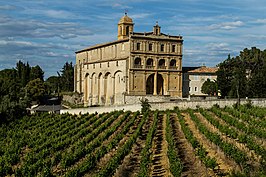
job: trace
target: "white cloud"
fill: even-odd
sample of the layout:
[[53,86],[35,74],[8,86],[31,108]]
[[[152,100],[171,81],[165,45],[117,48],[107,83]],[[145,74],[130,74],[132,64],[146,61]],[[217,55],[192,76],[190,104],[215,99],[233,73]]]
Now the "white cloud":
[[266,24],[266,19],[259,19],[255,20],[255,24],[256,23]]
[[75,16],[75,15],[67,11],[59,10],[44,10],[44,11],[43,13],[47,15],[49,17],[56,18],[60,18],[65,19],[74,18]]
[[229,30],[237,28],[242,26],[245,24],[241,21],[237,21],[233,22],[223,22],[219,24],[213,24],[209,26],[208,25],[208,29],[213,30],[222,29]]
[[131,14],[130,16],[133,20],[136,19],[140,19],[147,18],[153,14],[149,13],[139,13],[137,14]]
[[225,43],[210,43],[206,45],[206,49],[207,48],[213,51],[229,51],[229,44]]

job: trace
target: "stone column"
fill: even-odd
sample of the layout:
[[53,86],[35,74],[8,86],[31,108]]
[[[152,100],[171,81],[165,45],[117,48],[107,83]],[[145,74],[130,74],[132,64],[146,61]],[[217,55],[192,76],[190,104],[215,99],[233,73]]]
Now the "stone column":
[[89,103],[87,104],[91,106],[92,104],[92,78],[90,75],[89,80],[89,87],[88,91],[89,90],[88,94],[89,98],[88,101]]
[[158,73],[156,72],[154,76],[154,91],[153,95],[157,95],[157,79]]
[[167,78],[166,85],[166,90],[167,88],[166,93],[168,96],[169,94],[169,84],[170,78],[169,80],[170,76],[170,73],[168,71],[167,75],[166,80]]
[[143,91],[146,95],[146,71],[143,75]]
[[84,101],[87,102],[88,100],[88,85],[87,81],[88,83],[88,79],[85,75],[85,80],[84,85],[85,83],[84,89],[85,87],[84,92]]
[[146,69],[146,66],[147,56],[144,56],[143,64],[143,68]]
[[112,95],[110,96],[114,99],[110,100],[111,105],[112,104],[114,104],[115,96],[115,77],[114,76],[110,77],[112,78]]
[[179,75],[179,93],[180,95],[178,96],[182,96],[182,75],[180,71],[178,75]]

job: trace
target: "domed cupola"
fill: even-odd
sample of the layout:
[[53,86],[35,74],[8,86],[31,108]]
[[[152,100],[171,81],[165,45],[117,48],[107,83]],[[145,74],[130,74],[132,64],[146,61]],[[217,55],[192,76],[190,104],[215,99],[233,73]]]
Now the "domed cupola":
[[126,12],[125,15],[119,20],[118,27],[118,40],[127,38],[132,31],[133,33],[133,28],[134,24],[132,19],[126,15],[128,14]]

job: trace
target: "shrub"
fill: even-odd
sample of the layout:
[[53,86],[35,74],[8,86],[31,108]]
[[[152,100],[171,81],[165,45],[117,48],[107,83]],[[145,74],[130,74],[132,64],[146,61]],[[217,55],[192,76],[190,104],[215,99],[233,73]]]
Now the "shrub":
[[140,101],[141,103],[141,108],[142,106],[141,111],[142,115],[143,114],[149,111],[150,111],[151,105],[149,103],[147,98],[143,99],[143,97]]

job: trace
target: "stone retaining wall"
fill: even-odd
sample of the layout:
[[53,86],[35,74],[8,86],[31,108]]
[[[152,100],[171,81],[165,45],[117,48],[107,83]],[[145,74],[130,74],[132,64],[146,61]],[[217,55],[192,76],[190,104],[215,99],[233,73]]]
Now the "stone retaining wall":
[[[220,106],[220,107],[231,106],[237,102],[237,99],[218,99],[216,100],[209,100],[189,101],[183,101],[163,102],[151,102],[151,109],[154,110],[158,109],[159,110],[173,109],[175,107],[179,107],[179,109],[188,109],[186,108],[196,109],[197,107],[206,108],[210,108],[214,105],[216,104]],[[60,111],[61,114],[67,112],[71,114],[77,114],[92,113],[96,112],[100,113],[113,111],[116,110],[123,110],[128,111],[126,110],[134,111],[141,110],[141,105],[139,100],[138,102],[140,103],[134,104],[129,104],[113,106],[93,107],[84,108],[72,109],[65,109]],[[252,105],[256,106],[265,107],[266,107],[266,99],[242,99],[240,104],[245,104],[251,101]]]

